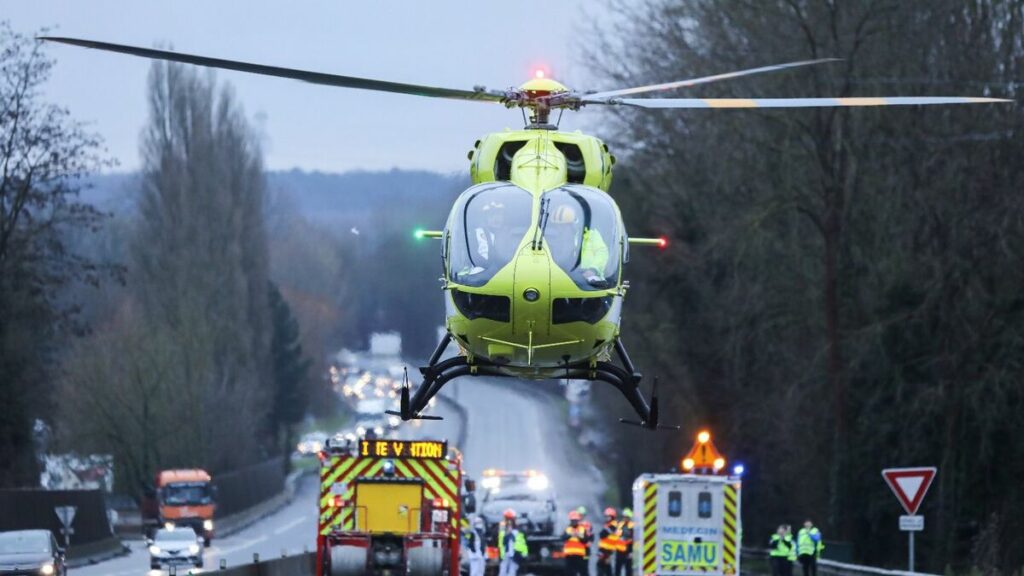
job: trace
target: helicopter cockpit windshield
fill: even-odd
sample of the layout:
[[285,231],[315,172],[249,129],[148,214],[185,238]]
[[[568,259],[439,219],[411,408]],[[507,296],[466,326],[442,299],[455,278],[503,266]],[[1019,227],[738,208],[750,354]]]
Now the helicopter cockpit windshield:
[[528,192],[514,185],[489,183],[472,187],[464,192],[453,209],[449,223],[450,245],[450,257],[449,272],[452,280],[467,286],[482,286],[515,257],[516,252],[532,223],[533,198]]
[[545,194],[544,240],[555,263],[566,272],[582,290],[600,290],[613,287],[617,284],[620,261],[620,228],[616,211],[610,198],[601,191],[581,186],[565,186]]

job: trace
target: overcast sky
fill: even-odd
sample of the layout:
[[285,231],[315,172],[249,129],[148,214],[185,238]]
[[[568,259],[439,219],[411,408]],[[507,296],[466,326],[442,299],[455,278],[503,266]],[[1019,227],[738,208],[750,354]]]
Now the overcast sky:
[[[588,18],[607,18],[599,2],[580,0],[520,0],[510,3],[475,0],[330,1],[178,0],[161,2],[133,0],[0,0],[0,18],[9,20],[16,31],[27,34],[47,25],[58,35],[145,46],[172,44],[177,51],[312,70],[464,89],[480,84],[495,89],[521,84],[537,67],[544,67],[563,81],[583,83],[575,88],[594,87],[576,49],[586,43],[575,35],[590,28]],[[261,125],[268,168],[337,171],[356,169],[416,168],[449,172],[469,169],[466,154],[476,139],[487,132],[522,126],[520,113],[494,104],[440,100],[319,86],[288,80],[220,70],[217,77],[233,84],[248,116]],[[75,118],[88,122],[101,134],[121,171],[138,169],[138,137],[146,119],[145,83],[149,62],[140,58],[55,44],[47,50],[58,61],[46,97],[68,107]],[[585,113],[567,114],[563,130],[590,126]]]

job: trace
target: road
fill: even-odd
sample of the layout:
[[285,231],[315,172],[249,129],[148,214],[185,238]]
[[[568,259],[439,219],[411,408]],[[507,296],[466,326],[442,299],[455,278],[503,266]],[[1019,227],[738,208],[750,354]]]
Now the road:
[[[547,474],[556,490],[560,515],[579,504],[598,511],[604,486],[599,474],[576,444],[566,424],[564,403],[559,396],[531,389],[529,385],[502,379],[466,378],[448,384],[446,395],[464,407],[468,416],[466,442],[463,451],[466,472],[478,479],[486,467],[510,470],[537,469]],[[206,569],[195,573],[216,571],[222,558],[227,560],[229,566],[251,562],[254,552],[264,558],[315,548],[317,487],[315,478],[307,477],[300,481],[293,501],[275,513],[236,534],[215,540],[205,553]],[[71,570],[77,576],[156,576],[167,571],[148,571],[149,554],[141,541],[131,541],[131,554],[94,565]],[[403,437],[457,439],[463,423],[457,413],[444,402],[438,402],[430,413],[445,416],[444,421],[425,421],[403,425]],[[178,570],[178,574],[187,574],[186,567]],[[535,386],[553,386],[550,382]]]
[[558,508],[563,518],[570,508],[583,505],[592,511],[598,510],[605,487],[600,474],[577,444],[575,438],[578,434],[568,428],[565,403],[561,396],[547,392],[558,386],[553,382],[526,383],[497,378],[465,378],[448,383],[448,395],[469,411],[467,443],[463,451],[466,470],[472,477],[479,479],[484,469],[495,468],[512,471],[530,469],[542,471],[549,477],[557,495]]
[[[268,517],[228,537],[215,538],[210,548],[206,549],[204,559],[206,572],[216,572],[221,559],[226,559],[229,566],[252,562],[254,552],[265,558],[300,552],[305,548],[311,550],[315,548],[316,521],[317,517],[316,500],[317,488],[315,478],[307,477],[300,480],[296,488],[295,498],[287,505]],[[143,540],[128,541],[131,550],[130,554],[91,566],[85,566],[69,570],[69,574],[87,576],[130,576],[167,574],[167,571],[149,570],[149,555]],[[177,569],[178,574],[188,574],[188,565]]]

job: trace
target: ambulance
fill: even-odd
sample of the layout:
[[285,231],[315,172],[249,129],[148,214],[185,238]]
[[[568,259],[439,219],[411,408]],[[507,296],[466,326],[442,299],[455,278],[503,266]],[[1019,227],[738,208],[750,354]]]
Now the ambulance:
[[693,449],[682,462],[683,473],[640,475],[633,484],[634,536],[633,560],[635,573],[643,576],[736,575],[740,572],[741,524],[740,505],[742,465],[734,467],[730,474],[726,472],[724,458],[715,450],[708,433],[701,432]]

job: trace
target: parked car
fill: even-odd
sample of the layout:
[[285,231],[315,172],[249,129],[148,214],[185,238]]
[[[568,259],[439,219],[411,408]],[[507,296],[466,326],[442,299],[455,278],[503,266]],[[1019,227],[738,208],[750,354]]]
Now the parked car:
[[157,530],[152,539],[147,540],[150,559],[151,569],[159,569],[165,565],[191,564],[199,568],[203,567],[203,541],[191,527],[184,526],[170,529],[165,527]]
[[0,532],[0,575],[17,574],[36,574],[44,576],[65,576],[67,572],[65,562],[65,552],[57,543],[52,533],[46,529]]

